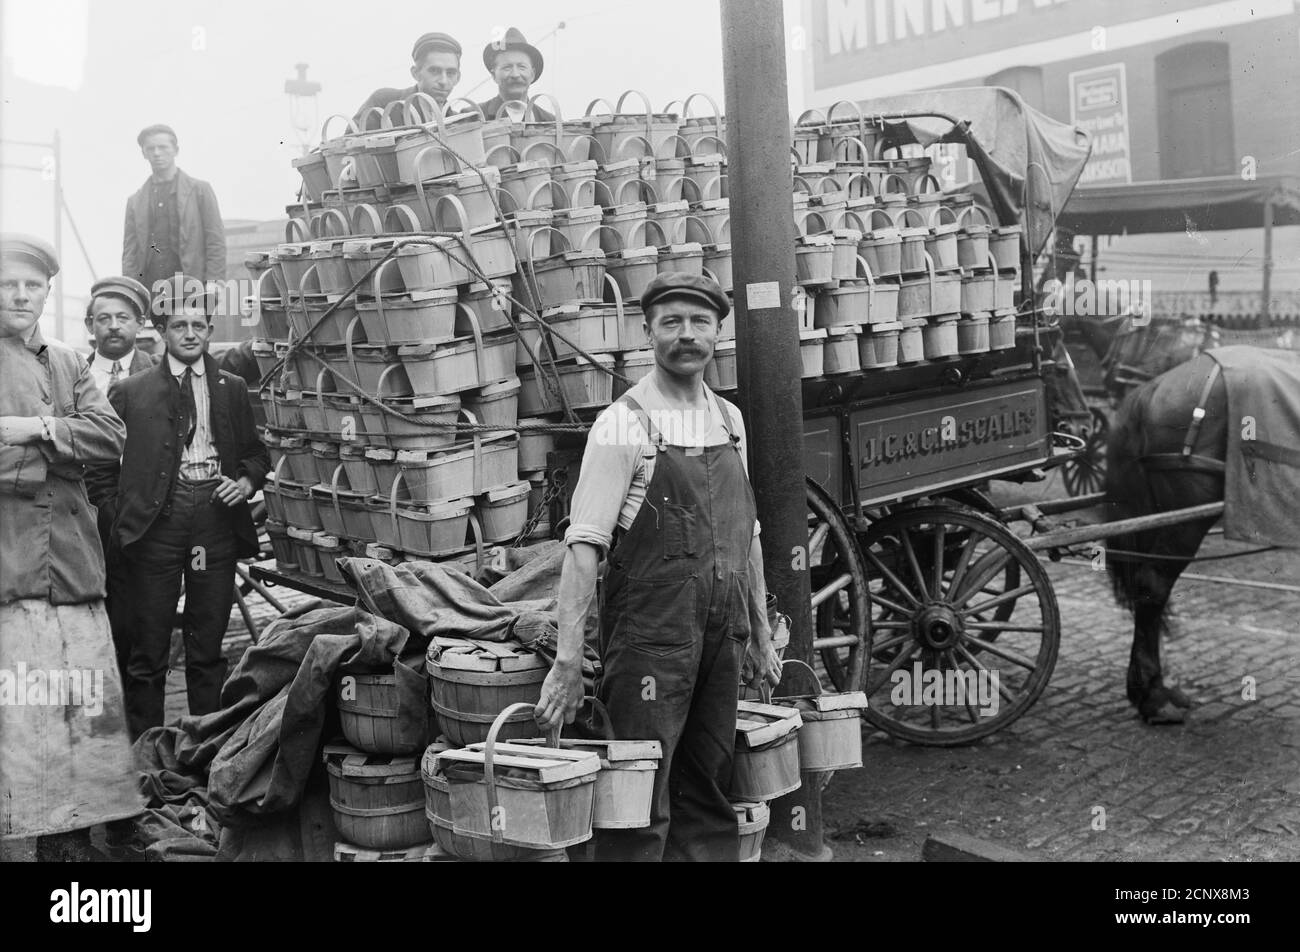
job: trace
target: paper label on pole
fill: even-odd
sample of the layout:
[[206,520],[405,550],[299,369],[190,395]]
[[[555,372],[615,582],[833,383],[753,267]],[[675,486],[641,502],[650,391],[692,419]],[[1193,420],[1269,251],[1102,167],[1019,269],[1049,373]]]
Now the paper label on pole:
[[781,307],[781,296],[778,282],[762,282],[746,284],[746,301],[748,310],[772,309]]

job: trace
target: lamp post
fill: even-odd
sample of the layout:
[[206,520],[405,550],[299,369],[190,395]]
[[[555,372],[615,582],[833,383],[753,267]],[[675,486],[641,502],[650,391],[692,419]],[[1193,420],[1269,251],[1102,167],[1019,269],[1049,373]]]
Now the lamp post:
[[303,156],[309,152],[312,138],[318,116],[317,98],[321,88],[321,84],[307,79],[308,63],[299,63],[294,66],[297,73],[296,78],[285,80],[284,90],[290,100],[290,121],[296,132]]

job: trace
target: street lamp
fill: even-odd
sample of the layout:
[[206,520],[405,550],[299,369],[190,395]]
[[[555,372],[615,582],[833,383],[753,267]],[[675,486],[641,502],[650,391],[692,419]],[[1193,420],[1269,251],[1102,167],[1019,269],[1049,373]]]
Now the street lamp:
[[308,64],[300,63],[294,65],[297,74],[296,78],[286,80],[284,90],[290,100],[290,121],[297,134],[302,154],[306,155],[310,151],[311,141],[318,117],[317,97],[321,89],[321,84],[307,79]]

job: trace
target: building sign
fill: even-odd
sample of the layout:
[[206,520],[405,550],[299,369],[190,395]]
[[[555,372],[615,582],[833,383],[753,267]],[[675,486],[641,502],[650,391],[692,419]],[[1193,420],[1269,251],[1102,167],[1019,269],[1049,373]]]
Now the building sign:
[[[903,0],[804,0],[804,27],[808,35],[809,93],[905,74],[929,65],[944,64],[951,79],[976,79],[991,75],[1008,65],[1032,65],[1094,55],[1098,25],[1111,27],[1146,18],[1175,17],[1208,5],[1204,0]],[[1025,52],[1014,63],[997,54],[1015,48]],[[908,88],[894,88],[889,92],[905,92]]]
[[1069,73],[1071,122],[1089,134],[1092,140],[1092,152],[1079,181],[1080,185],[1128,183],[1132,181],[1129,123],[1125,68],[1123,62]]

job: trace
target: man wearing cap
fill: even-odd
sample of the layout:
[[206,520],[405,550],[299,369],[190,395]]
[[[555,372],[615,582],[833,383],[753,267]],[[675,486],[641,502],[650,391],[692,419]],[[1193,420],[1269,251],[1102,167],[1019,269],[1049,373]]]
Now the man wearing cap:
[[[433,98],[442,109],[446,111],[448,98],[461,77],[460,62],[463,49],[458,41],[446,33],[432,32],[419,36],[412,49],[412,65],[409,71],[416,84],[405,89],[388,87],[375,90],[357,110],[353,120],[360,125],[366,122],[366,114],[373,108],[384,110],[393,102],[407,99],[417,92],[421,92]],[[417,101],[415,105],[421,121],[433,121],[433,117],[425,114],[425,104]],[[391,120],[394,125],[403,125],[406,119],[395,110]],[[376,128],[380,122],[376,115],[369,120],[369,127]]]
[[227,666],[220,650],[232,607],[236,561],[258,553],[257,535],[247,501],[260,488],[269,469],[269,457],[256,432],[245,380],[220,370],[206,350],[216,295],[192,295],[191,283],[178,278],[168,283],[152,314],[168,348],[166,357],[153,370],[121,381],[110,391],[110,402],[126,425],[127,438],[120,466],[114,461],[106,478],[97,477],[94,484],[115,489],[113,536],[125,560],[132,611],[131,649],[127,665],[127,710],[132,737],[163,723],[165,685],[171,633],[183,577],[186,595],[183,622],[189,714],[197,716],[217,711]]
[[150,310],[150,296],[145,286],[131,277],[115,276],[98,280],[92,285],[90,302],[86,309],[85,325],[94,342],[94,349],[89,360],[92,378],[103,393],[107,394],[110,386],[122,378],[146,371],[156,365],[157,359],[136,348],[136,339]]
[[505,105],[508,117],[517,122],[523,121],[526,117],[534,121],[553,122],[556,117],[539,106],[526,107],[530,87],[540,78],[545,63],[540,50],[528,43],[521,31],[511,26],[501,37],[484,46],[483,62],[499,88],[497,95],[479,106],[487,119],[497,118]]
[[158,124],[144,128],[136,138],[142,154],[151,166],[151,174],[139,191],[130,197],[127,202],[121,272],[139,281],[152,291],[156,282],[183,273],[204,282],[220,281],[226,278],[226,244],[223,223],[213,189],[208,183],[191,177],[177,167],[178,142],[175,132],[167,125]]
[[116,460],[123,447],[124,427],[92,380],[88,363],[69,347],[43,338],[38,323],[59,261],[47,243],[25,235],[0,234],[0,846],[7,855],[17,839],[37,837],[36,858],[49,860],[98,858],[87,837],[90,826],[136,815],[142,810],[125,723],[121,686],[103,602],[105,578],[95,515],[83,482],[84,466]]
[[716,281],[681,272],[656,276],[641,296],[647,345],[654,350],[655,368],[599,416],[588,438],[572,505],[559,593],[557,658],[544,683],[535,717],[547,729],[572,721],[581,702],[581,660],[585,628],[595,600],[598,563],[606,556],[598,640],[602,671],[597,690],[618,739],[659,740],[663,755],[655,780],[649,828],[597,831],[597,860],[737,860],[737,820],[727,797],[733,758],[738,682],[777,684],[781,667],[772,648],[755,505],[746,470],[743,422],[735,406],[711,393],[702,380],[730,304]]
[[[135,348],[136,338],[150,309],[150,296],[143,285],[129,277],[115,276],[98,280],[91,287],[91,302],[87,307],[85,323],[95,345],[89,361],[91,376],[104,395],[122,379],[152,369],[158,362],[157,358]],[[110,537],[113,512],[111,491],[98,512],[98,527],[105,558],[107,594],[106,605],[120,669],[124,675],[130,636],[129,599],[126,595],[125,566]],[[97,490],[87,487],[94,499]]]

